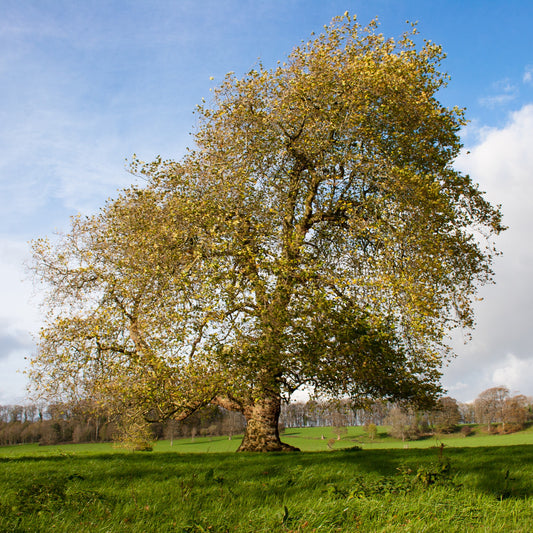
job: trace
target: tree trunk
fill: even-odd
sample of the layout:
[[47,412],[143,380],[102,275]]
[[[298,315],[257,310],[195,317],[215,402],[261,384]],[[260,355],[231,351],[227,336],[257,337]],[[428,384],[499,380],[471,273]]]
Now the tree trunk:
[[247,422],[244,438],[240,446],[237,451],[256,452],[285,451],[299,451],[299,449],[290,445],[281,442],[278,429],[278,424],[281,408],[281,398],[277,395],[265,395],[265,397],[258,399],[252,404],[245,406],[243,411]]

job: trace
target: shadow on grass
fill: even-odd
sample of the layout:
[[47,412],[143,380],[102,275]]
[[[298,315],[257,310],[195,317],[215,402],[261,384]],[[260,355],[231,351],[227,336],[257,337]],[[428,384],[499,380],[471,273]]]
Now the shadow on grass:
[[48,471],[61,471],[64,476],[80,475],[96,484],[101,478],[112,484],[148,483],[172,480],[186,481],[200,491],[218,488],[246,487],[245,492],[250,498],[279,497],[303,490],[314,490],[319,494],[329,483],[347,487],[361,476],[390,478],[409,467],[415,472],[436,462],[442,454],[449,459],[453,475],[464,489],[491,495],[498,499],[523,499],[533,496],[533,447],[528,445],[469,448],[383,449],[354,451],[349,449],[330,452],[272,453],[265,454],[228,452],[207,454],[166,452],[106,453],[82,455],[72,454],[0,458],[0,462],[6,467],[27,467],[45,477]]
[[512,499],[524,499],[533,496],[533,447],[529,445],[517,445],[513,446],[471,448],[473,454],[469,454],[466,448],[449,450],[449,454],[458,465],[458,469],[464,474],[465,482],[477,491],[494,496],[499,500]]

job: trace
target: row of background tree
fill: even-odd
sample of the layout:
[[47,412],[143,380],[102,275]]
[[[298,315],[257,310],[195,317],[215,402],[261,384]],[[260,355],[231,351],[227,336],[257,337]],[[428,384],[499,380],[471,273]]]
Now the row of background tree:
[[[485,390],[471,403],[462,403],[450,397],[441,397],[433,410],[423,412],[394,403],[375,401],[364,408],[353,409],[349,401],[323,402],[312,400],[291,403],[283,406],[280,421],[281,428],[320,427],[332,427],[339,439],[347,426],[365,426],[370,437],[375,436],[377,426],[389,426],[389,435],[404,440],[413,440],[429,434],[454,432],[460,429],[465,435],[469,433],[468,424],[486,424],[487,431],[505,433],[521,430],[533,420],[533,398],[522,395],[511,395],[508,387],[500,386]],[[57,403],[48,405],[36,404],[0,406],[0,445],[11,445],[25,443],[51,444],[113,441],[119,428],[104,413],[89,402],[80,402],[75,404]],[[232,436],[243,432],[245,425],[244,417],[237,412],[229,411],[217,406],[212,406],[199,410],[182,422],[170,421],[151,425],[155,439],[194,438],[198,436]]]
[[[394,437],[409,440],[418,438],[424,435],[439,433],[451,433],[460,429],[460,425],[486,424],[488,432],[508,433],[521,430],[529,423],[533,421],[533,398],[519,394],[511,396],[508,387],[500,386],[484,390],[472,403],[462,403],[450,397],[443,397],[439,399],[434,409],[430,411],[421,411],[394,403],[379,401],[375,401],[363,409],[351,409],[349,402],[340,402],[335,404],[319,403],[312,401],[290,404],[283,407],[281,419],[285,427],[327,427],[340,428],[348,426],[389,426],[389,434]],[[462,429],[467,434],[469,430]]]

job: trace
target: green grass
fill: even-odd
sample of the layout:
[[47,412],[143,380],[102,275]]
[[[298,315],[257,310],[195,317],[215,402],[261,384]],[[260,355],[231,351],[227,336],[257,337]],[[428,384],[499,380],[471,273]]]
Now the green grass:
[[401,450],[291,454],[192,454],[158,453],[75,455],[10,458],[2,460],[0,524],[2,531],[247,531],[528,531],[533,519],[531,478],[533,453],[530,446],[448,450],[452,468],[451,475],[430,486],[416,480],[416,471],[431,472],[438,459],[436,450]]
[[[238,440],[214,439],[176,441],[171,449],[168,441],[158,443],[154,452],[131,453],[105,445],[77,445],[48,447],[22,446],[0,449],[0,532],[199,532],[356,531],[379,532],[530,532],[533,521],[533,446],[527,445],[444,447],[444,459],[440,459],[441,450],[433,448],[404,448],[374,449],[283,454],[179,453],[186,445],[213,450],[225,446],[238,447]],[[288,430],[283,440],[323,446],[320,429],[299,432]],[[480,437],[456,438],[457,443],[490,440],[493,444],[507,436]],[[353,438],[362,438],[355,427],[338,445],[353,444]]]
[[[337,437],[331,428],[288,428],[282,436],[282,440],[305,451],[331,451],[357,446],[367,449],[378,449],[431,448],[444,444],[446,448],[521,445],[533,444],[533,426],[523,431],[507,435],[487,435],[482,426],[474,426],[472,435],[464,438],[460,433],[405,442],[387,436],[388,427],[378,427],[378,436],[373,441],[367,438],[362,427],[350,427],[340,441],[330,442]],[[154,452],[203,453],[216,453],[236,451],[241,441],[241,436],[235,436],[230,440],[226,437],[202,437],[175,439],[171,447],[169,440],[158,441],[154,447]],[[96,444],[69,444],[58,446],[21,445],[0,447],[0,457],[7,457],[25,455],[34,455],[45,456],[49,455],[97,453],[123,453],[127,451],[108,443]]]

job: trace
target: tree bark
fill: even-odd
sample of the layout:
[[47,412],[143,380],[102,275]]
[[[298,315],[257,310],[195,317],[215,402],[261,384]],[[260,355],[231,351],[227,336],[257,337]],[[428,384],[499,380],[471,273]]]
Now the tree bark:
[[295,447],[281,442],[279,435],[278,423],[281,409],[281,398],[277,395],[265,395],[251,404],[245,405],[243,411],[247,424],[243,440],[237,451],[242,452],[300,451]]

